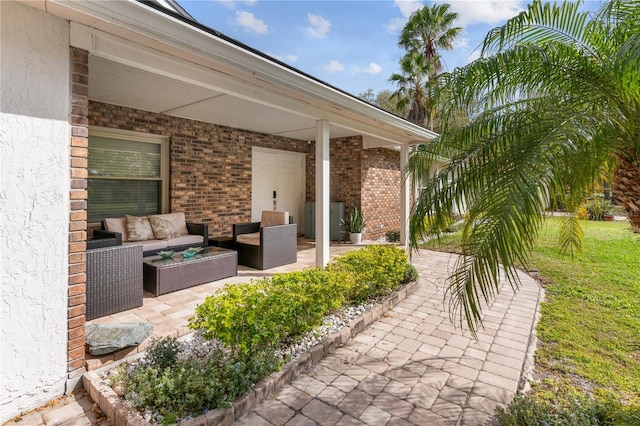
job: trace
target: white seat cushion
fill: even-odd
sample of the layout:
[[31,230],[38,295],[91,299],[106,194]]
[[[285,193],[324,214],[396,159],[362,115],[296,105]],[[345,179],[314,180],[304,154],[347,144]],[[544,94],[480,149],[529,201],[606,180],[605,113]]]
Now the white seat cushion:
[[104,226],[106,231],[113,232],[122,233],[122,241],[124,242],[128,241],[127,222],[125,216],[120,218],[104,218]]
[[176,238],[170,238],[168,241],[168,246],[170,247],[184,245],[202,246],[203,242],[203,236],[199,235],[183,235]]
[[275,226],[280,225],[284,225],[289,223],[289,213],[285,211],[262,211],[261,216],[261,227]]
[[131,242],[123,243],[123,245],[127,245],[142,244],[143,248],[143,251],[158,250],[166,249],[168,246],[167,240],[157,240],[150,240],[135,242]]

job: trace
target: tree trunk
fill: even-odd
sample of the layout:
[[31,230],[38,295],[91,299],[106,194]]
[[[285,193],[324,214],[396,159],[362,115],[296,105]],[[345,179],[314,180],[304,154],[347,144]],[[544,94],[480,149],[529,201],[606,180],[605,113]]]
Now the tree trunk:
[[628,214],[634,232],[638,233],[640,229],[640,162],[632,155],[619,154],[617,160],[617,164],[614,177],[614,188],[617,204],[624,207]]

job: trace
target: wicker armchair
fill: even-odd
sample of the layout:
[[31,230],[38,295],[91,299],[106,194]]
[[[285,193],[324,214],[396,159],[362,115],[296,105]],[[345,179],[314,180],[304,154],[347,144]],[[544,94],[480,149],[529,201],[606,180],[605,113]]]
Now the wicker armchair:
[[118,246],[122,245],[122,234],[118,233],[110,232],[102,230],[93,230],[93,238],[87,241],[87,250],[107,247]]
[[143,302],[143,278],[142,245],[123,245],[86,250],[86,319],[90,320],[142,306]]
[[288,224],[265,226],[260,225],[265,222],[265,216],[263,211],[263,220],[260,222],[233,224],[233,239],[234,247],[238,254],[238,264],[262,270],[297,262],[297,225],[293,220],[293,216],[288,216]]

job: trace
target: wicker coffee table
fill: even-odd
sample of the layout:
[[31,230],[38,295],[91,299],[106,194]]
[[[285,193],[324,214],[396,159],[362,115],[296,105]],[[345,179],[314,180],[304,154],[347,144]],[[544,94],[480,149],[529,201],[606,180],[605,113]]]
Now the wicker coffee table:
[[171,258],[166,259],[159,256],[152,256],[143,258],[143,284],[144,290],[152,293],[156,296],[167,293],[237,275],[237,252],[229,249],[214,247],[208,247],[202,252],[191,258],[184,258],[179,252]]

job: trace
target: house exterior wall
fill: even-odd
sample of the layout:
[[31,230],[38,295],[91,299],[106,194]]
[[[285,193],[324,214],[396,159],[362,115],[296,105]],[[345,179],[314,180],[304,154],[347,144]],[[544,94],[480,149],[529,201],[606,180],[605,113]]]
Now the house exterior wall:
[[402,185],[400,167],[400,153],[397,151],[381,148],[363,150],[362,157],[362,211],[367,223],[365,230],[367,239],[374,240],[384,238],[386,232],[390,230],[400,231],[400,190]]
[[[358,136],[349,138],[338,138],[330,140],[330,202],[345,202],[345,217],[349,215],[355,205],[361,206],[362,150],[362,138]],[[306,167],[307,171],[306,188],[306,201],[315,201],[315,142],[311,142],[311,153],[307,156]]]
[[[315,201],[315,143],[278,137],[119,106],[91,101],[89,105],[89,125],[100,127],[161,135],[170,137],[170,211],[183,211],[189,221],[208,223],[210,236],[230,235],[234,223],[251,221],[251,182],[252,146],[306,153],[306,201]],[[362,137],[332,139],[330,143],[331,179],[330,201],[344,201],[347,216],[356,204],[361,207],[368,220],[364,233],[364,239],[375,240],[382,238],[389,229],[399,229],[400,189],[399,152],[385,149],[362,149]]]
[[1,1],[0,6],[0,61],[2,65],[0,107],[1,174],[0,191],[2,248],[0,252],[1,294],[1,324],[0,412],[1,422],[63,394],[67,377],[67,329],[68,283],[70,127],[68,118],[70,95],[69,68],[69,24],[21,3]]
[[253,146],[305,153],[310,150],[307,142],[273,136],[160,114],[97,102],[89,102],[89,124],[95,126],[161,135],[170,137],[170,211],[184,211],[188,221],[208,223],[210,236],[231,235],[233,223],[251,222],[252,190],[251,168]]
[[[400,230],[400,185],[401,180],[399,152],[383,148],[369,149],[363,149],[362,137],[357,137],[332,139],[330,143],[330,201],[335,202],[345,202],[345,218],[349,216],[355,205],[361,208],[364,216],[367,220],[367,224],[363,232],[363,240],[378,240],[384,237],[386,232],[390,230]],[[315,151],[313,147],[307,157],[307,176],[306,197],[307,201],[315,201]]]

